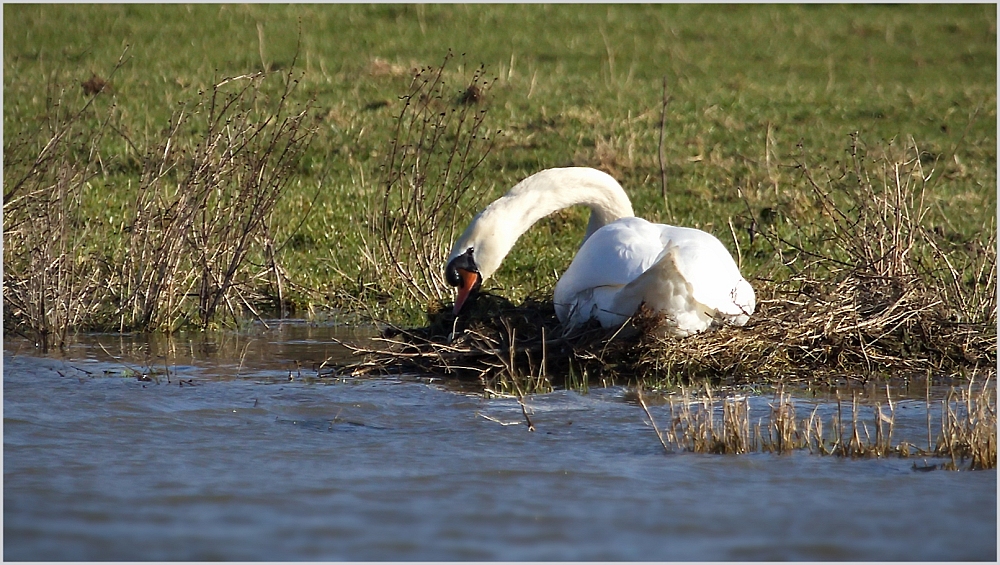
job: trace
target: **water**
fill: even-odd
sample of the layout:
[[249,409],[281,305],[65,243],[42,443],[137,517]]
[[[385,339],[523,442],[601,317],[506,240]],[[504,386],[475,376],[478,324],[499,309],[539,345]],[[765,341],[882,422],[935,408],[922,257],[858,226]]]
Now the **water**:
[[[442,380],[395,377],[347,380],[308,378],[329,354],[343,354],[328,341],[331,329],[290,324],[274,330],[204,339],[148,342],[141,338],[91,335],[61,355],[39,356],[25,342],[6,340],[4,356],[4,560],[997,560],[997,472],[914,472],[912,459],[852,460],[797,453],[792,456],[664,454],[640,408],[626,400],[622,388],[594,389],[587,395],[564,391],[529,398],[535,432],[528,431],[516,400],[482,398]],[[921,446],[925,441],[923,402],[900,402],[899,414],[912,414],[910,428],[900,425]],[[150,367],[163,366],[165,360],[171,374],[140,378]],[[667,421],[666,406],[649,407],[657,421]],[[758,398],[751,407],[764,408],[769,398]]]

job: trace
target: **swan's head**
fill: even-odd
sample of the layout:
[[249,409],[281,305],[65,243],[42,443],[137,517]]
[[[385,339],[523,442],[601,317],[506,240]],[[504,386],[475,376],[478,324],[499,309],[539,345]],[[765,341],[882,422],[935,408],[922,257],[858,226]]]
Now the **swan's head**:
[[448,284],[457,288],[454,312],[457,315],[469,297],[477,292],[483,283],[489,279],[498,268],[520,234],[516,227],[512,227],[503,210],[498,208],[495,203],[476,216],[464,232],[455,242],[445,268],[445,273]]
[[619,218],[633,216],[631,204],[623,189],[612,177],[594,169],[578,167],[548,169],[531,175],[512,188],[502,197],[493,202],[476,216],[453,246],[445,271],[447,283],[458,288],[454,311],[457,315],[469,297],[496,271],[519,237],[537,221],[555,211],[574,205],[587,205],[591,210],[591,218],[584,240],[601,227]]
[[466,251],[450,260],[446,267],[445,272],[448,284],[459,288],[454,307],[454,314],[457,315],[470,295],[479,290],[483,279],[478,266],[476,265],[474,248],[469,247]]

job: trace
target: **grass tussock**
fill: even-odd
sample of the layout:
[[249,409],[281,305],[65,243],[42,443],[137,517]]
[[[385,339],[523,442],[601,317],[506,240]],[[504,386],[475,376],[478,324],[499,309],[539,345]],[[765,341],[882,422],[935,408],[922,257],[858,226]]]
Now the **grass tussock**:
[[913,466],[917,470],[931,470],[935,468],[980,470],[997,468],[997,450],[996,388],[988,380],[977,386],[971,381],[965,388],[952,388],[948,396],[940,402],[940,421],[936,429],[932,424],[931,414],[934,403],[928,398],[925,407],[927,414],[927,445],[920,447],[908,441],[894,441],[896,408],[887,386],[885,404],[863,405],[855,392],[850,403],[843,402],[838,393],[836,413],[825,418],[819,414],[819,404],[801,418],[790,394],[779,386],[769,404],[767,416],[752,419],[748,396],[726,396],[720,399],[707,384],[700,395],[690,389],[682,389],[679,395],[657,399],[669,409],[667,421],[658,425],[651,412],[641,385],[627,395],[627,400],[637,403],[643,410],[660,443],[667,452],[683,451],[696,453],[737,454],[760,452],[783,454],[804,450],[814,454],[853,458],[916,457],[933,457],[946,459],[942,464],[930,466]]
[[[30,336],[43,348],[62,345],[68,332],[91,329],[128,331],[171,330],[186,324],[205,328],[221,320],[256,315],[260,302],[282,301],[283,275],[275,256],[270,217],[313,135],[309,104],[299,105],[291,102],[298,80],[291,70],[283,74],[254,73],[222,79],[175,111],[161,133],[144,144],[121,125],[113,99],[98,113],[95,98],[108,95],[105,89],[92,89],[80,109],[70,110],[74,101],[66,91],[50,99],[47,118],[38,131],[5,145],[4,244],[4,330]],[[90,231],[99,228],[105,210],[84,206],[99,191],[128,191],[132,196],[111,238],[94,238]],[[113,188],[99,182],[106,168],[135,168],[138,184]],[[123,153],[112,155],[99,149],[104,136],[114,136]],[[273,295],[260,296],[260,278],[273,283]],[[128,62],[124,53],[111,75]],[[265,94],[278,79],[277,93]]]

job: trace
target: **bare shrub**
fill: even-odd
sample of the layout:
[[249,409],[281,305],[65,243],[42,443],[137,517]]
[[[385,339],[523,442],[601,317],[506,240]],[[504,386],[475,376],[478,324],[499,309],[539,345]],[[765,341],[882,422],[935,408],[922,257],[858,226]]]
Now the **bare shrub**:
[[[103,162],[98,148],[110,130],[109,123],[116,117],[114,104],[102,113],[91,112],[95,99],[103,89],[91,92],[82,105],[73,109],[69,91],[61,89],[47,97],[47,111],[37,131],[4,138],[4,231],[3,236],[4,258],[4,331],[21,333],[33,339],[43,350],[63,344],[69,330],[89,326],[103,305],[107,266],[97,254],[91,240],[96,234],[84,207],[89,183],[101,174]],[[127,48],[109,75],[114,75],[126,62]]]
[[220,81],[191,108],[176,112],[165,135],[148,153],[134,206],[127,250],[121,260],[122,304],[118,312],[121,327],[146,329],[175,327],[192,314],[191,298],[197,297],[196,320],[204,328],[214,321],[221,305],[232,319],[247,311],[256,314],[253,305],[260,279],[270,274],[279,279],[282,275],[272,260],[254,267],[246,260],[255,247],[260,258],[264,256],[263,248],[270,243],[269,220],[277,200],[292,179],[292,172],[315,132],[307,120],[312,104],[292,109],[290,99],[298,81],[289,70],[277,102],[271,107],[262,92],[267,73],[237,76]]
[[401,97],[394,135],[385,161],[380,167],[373,199],[368,206],[368,230],[365,253],[367,280],[378,281],[378,292],[394,296],[403,291],[411,302],[425,306],[445,300],[451,293],[443,274],[443,265],[463,223],[478,207],[487,190],[470,190],[476,169],[483,163],[493,146],[493,132],[487,130],[485,100],[494,81],[484,80],[483,69],[479,67],[462,88],[449,87],[447,67],[453,56],[449,53],[440,67],[421,68],[414,76],[406,93]]
[[[79,110],[69,111],[63,96],[50,101],[48,118],[36,134],[45,140],[38,151],[32,150],[34,137],[27,134],[5,144],[4,329],[33,336],[42,348],[62,344],[69,332],[83,329],[118,330],[170,330],[193,322],[205,328],[219,319],[220,306],[231,319],[254,309],[253,304],[272,277],[280,285],[281,272],[274,257],[269,222],[274,207],[315,130],[307,120],[312,104],[291,108],[297,80],[291,69],[283,75],[259,73],[224,79],[174,114],[165,130],[142,151],[117,122],[113,102],[101,121],[84,114],[102,90],[91,96]],[[136,191],[119,235],[89,218],[84,205],[100,198],[90,186],[117,156],[101,155],[101,140],[112,134],[127,142],[141,161],[139,177],[124,179],[128,186],[101,187]],[[273,78],[284,81],[275,99],[265,94],[265,82]],[[125,63],[124,53],[114,71]]]

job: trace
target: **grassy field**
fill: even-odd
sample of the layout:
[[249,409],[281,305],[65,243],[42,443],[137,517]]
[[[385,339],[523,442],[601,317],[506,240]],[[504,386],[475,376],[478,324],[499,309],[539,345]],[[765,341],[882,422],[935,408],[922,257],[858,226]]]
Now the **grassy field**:
[[[833,180],[849,164],[855,134],[870,164],[912,151],[927,172],[925,226],[959,246],[987,245],[996,235],[996,9],[994,5],[802,6],[335,5],[313,6],[4,5],[4,227],[16,222],[8,189],[52,137],[57,117],[79,108],[79,142],[62,163],[92,160],[95,168],[80,184],[72,247],[79,271],[100,257],[113,264],[129,234],[145,164],[163,142],[178,112],[195,117],[173,142],[193,149],[204,134],[205,96],[224,78],[270,69],[246,111],[275,106],[290,75],[300,80],[288,99],[288,112],[304,111],[312,140],[290,165],[263,236],[248,240],[246,284],[265,297],[277,292],[265,265],[273,259],[287,276],[283,297],[302,313],[347,305],[358,297],[386,318],[416,322],[426,307],[373,280],[363,258],[371,204],[382,193],[377,181],[395,135],[395,120],[415,69],[440,65],[452,51],[445,75],[454,102],[479,66],[492,84],[476,108],[486,110],[485,129],[499,132],[470,186],[488,201],[533,172],[554,166],[589,165],[609,171],[625,186],[640,217],[710,230],[739,255],[750,283],[777,278],[774,246],[747,233],[753,221],[772,224],[776,234],[809,223],[824,214],[802,197],[811,190],[802,167]],[[492,281],[494,291],[513,300],[550,295],[556,275],[568,266],[586,224],[586,210],[573,210],[540,223],[525,236]],[[667,203],[662,197],[658,156],[664,83],[669,93],[662,150],[668,179]],[[75,322],[79,329],[130,326],[109,314]],[[82,85],[94,75],[111,83],[90,105]],[[5,271],[19,272],[16,258],[5,235]],[[6,288],[11,284],[5,273],[5,329],[14,327]],[[160,323],[172,328],[195,319],[187,315]],[[967,284],[982,284],[981,274],[969,273]],[[126,62],[113,69],[127,46]]]

